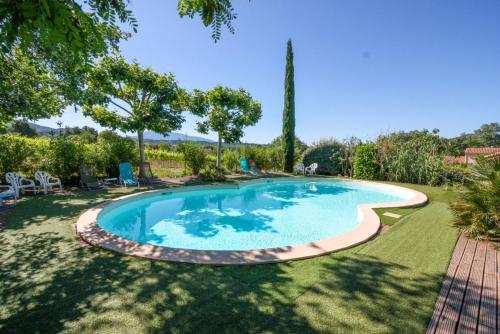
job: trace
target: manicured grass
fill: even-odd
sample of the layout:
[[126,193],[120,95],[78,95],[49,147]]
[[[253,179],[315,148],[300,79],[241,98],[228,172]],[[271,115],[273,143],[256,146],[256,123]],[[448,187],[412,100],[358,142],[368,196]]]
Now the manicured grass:
[[438,188],[410,186],[428,194],[431,203],[399,221],[385,234],[363,245],[326,256],[288,263],[252,266],[228,267],[164,263],[125,256],[96,248],[82,248],[73,236],[70,226],[82,211],[105,199],[135,190],[116,189],[108,193],[98,192],[40,196],[21,201],[0,233],[0,333],[56,332],[79,333],[148,333],[157,332],[180,333],[401,333],[424,333],[429,319],[457,237],[457,232],[451,225],[448,203],[454,194]]

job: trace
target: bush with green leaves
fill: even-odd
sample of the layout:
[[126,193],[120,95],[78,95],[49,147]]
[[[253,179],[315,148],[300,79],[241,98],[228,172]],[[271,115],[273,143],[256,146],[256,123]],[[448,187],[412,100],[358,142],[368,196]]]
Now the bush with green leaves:
[[10,172],[21,172],[31,176],[38,167],[40,159],[44,154],[45,148],[48,144],[48,138],[30,138],[14,134],[4,134],[0,136],[0,178],[4,178],[5,173]]
[[472,167],[471,172],[464,184],[465,190],[461,195],[459,200],[451,205],[455,218],[455,224],[465,231],[470,237],[484,239],[500,240],[500,160],[489,160],[483,159],[477,159],[477,164]]
[[356,148],[354,160],[354,177],[357,178],[372,180],[375,180],[379,178],[380,170],[380,166],[378,160],[378,153],[377,146],[372,143],[364,143],[366,144],[361,144]]
[[[253,162],[258,169],[266,170],[270,170],[272,167],[269,159],[268,152],[265,147],[261,146],[255,146],[246,145],[238,147],[238,151],[239,155],[238,160],[239,165],[239,158],[244,157],[250,165]],[[237,170],[241,171],[241,167]]]
[[104,155],[102,172],[110,176],[118,176],[118,166],[120,162],[129,162],[134,165],[138,165],[138,148],[136,143],[132,139],[123,137],[120,136],[111,131],[102,131],[97,138],[97,145]]
[[203,170],[200,174],[200,176],[204,181],[211,182],[222,182],[226,180],[225,171],[223,168],[218,167],[214,164],[209,164],[209,166]]
[[423,131],[400,132],[382,136],[378,138],[376,143],[378,147],[379,159],[381,166],[381,177],[386,180],[400,182],[434,185],[438,185],[444,182],[443,172],[444,166],[443,158],[444,146],[442,139],[435,132]]
[[339,175],[342,170],[342,159],[341,161],[343,147],[341,143],[337,141],[333,140],[324,140],[314,145],[305,151],[303,159],[304,166],[308,166],[313,163],[318,163],[319,166],[316,172],[319,174],[335,175]]
[[206,164],[207,155],[202,146],[193,142],[185,142],[181,144],[181,149],[184,156],[185,162],[187,166],[191,170],[194,175],[199,175],[200,172]]
[[229,172],[236,173],[241,171],[240,163],[239,159],[240,155],[238,151],[233,149],[225,149],[223,152],[222,159],[222,163],[223,167],[229,171]]
[[78,184],[78,180],[79,166],[84,162],[85,146],[83,141],[82,141],[77,137],[69,136],[67,137],[57,137],[50,139],[46,153],[41,161],[42,168],[52,174],[60,178],[63,184]]

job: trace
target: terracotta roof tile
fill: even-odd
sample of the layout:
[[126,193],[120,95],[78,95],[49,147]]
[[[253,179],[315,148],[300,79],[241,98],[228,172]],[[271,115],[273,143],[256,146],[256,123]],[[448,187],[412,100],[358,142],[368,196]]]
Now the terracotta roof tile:
[[472,148],[467,148],[465,151],[466,154],[478,154],[485,155],[492,154],[500,152],[500,147],[470,147]]

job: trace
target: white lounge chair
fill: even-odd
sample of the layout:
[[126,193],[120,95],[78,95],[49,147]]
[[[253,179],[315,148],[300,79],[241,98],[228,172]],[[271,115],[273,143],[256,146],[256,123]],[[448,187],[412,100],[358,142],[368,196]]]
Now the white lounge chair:
[[316,171],[318,167],[318,163],[312,163],[310,166],[306,167],[304,171],[305,175],[316,175]]
[[20,193],[24,193],[27,190],[33,191],[35,195],[38,191],[33,180],[25,178],[19,173],[15,172],[9,172],[5,174],[6,181],[10,184],[13,190],[15,191],[16,197],[20,197]]
[[305,174],[305,167],[303,163],[300,163],[294,166],[294,173],[297,174]]
[[59,187],[59,190],[62,190],[62,186],[61,181],[60,179],[51,175],[47,172],[38,170],[40,171],[35,171],[35,178],[40,184],[44,192],[45,195],[49,192],[47,191],[52,191],[55,186]]
[[[5,198],[13,198],[14,200],[14,204],[18,203],[17,202],[17,198],[16,193],[13,187],[12,186],[4,185],[0,185],[0,207],[2,207]],[[3,191],[2,189],[3,187]]]

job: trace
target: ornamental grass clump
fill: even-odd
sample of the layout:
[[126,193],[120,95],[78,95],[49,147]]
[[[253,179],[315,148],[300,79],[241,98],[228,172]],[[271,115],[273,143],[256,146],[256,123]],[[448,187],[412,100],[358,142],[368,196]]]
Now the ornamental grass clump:
[[471,168],[471,172],[464,184],[464,191],[460,196],[460,200],[450,205],[455,217],[455,225],[459,227],[471,237],[479,239],[487,239],[495,241],[500,241],[500,160],[485,160],[484,158],[478,160],[476,165]]

